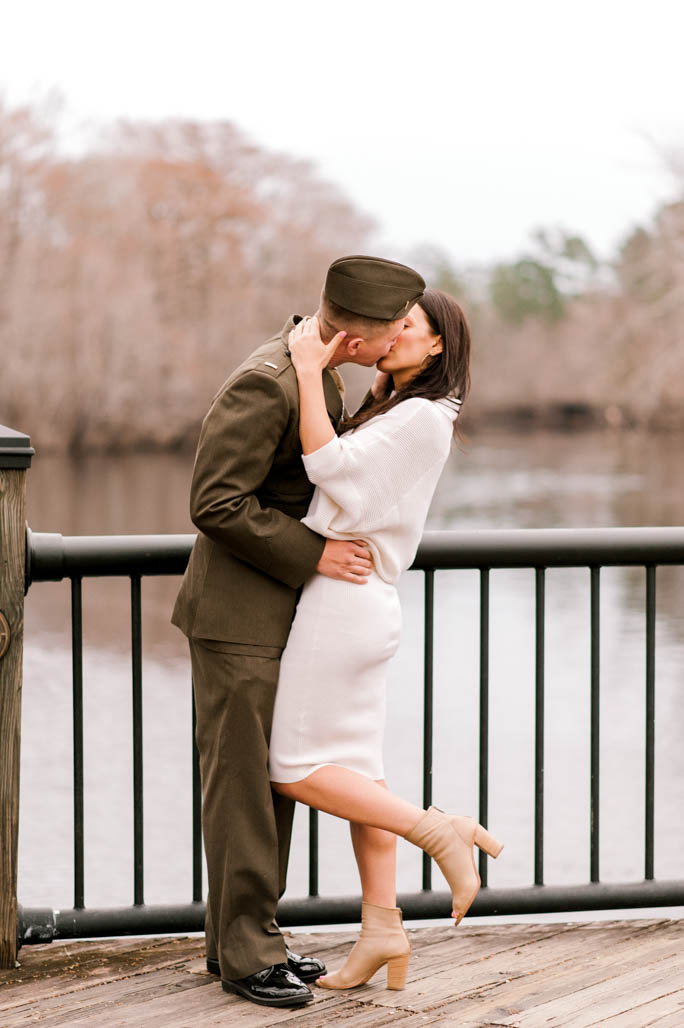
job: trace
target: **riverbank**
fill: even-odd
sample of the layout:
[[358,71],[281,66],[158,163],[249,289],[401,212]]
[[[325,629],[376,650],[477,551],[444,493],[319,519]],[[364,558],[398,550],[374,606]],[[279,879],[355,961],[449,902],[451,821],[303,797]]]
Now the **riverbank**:
[[[596,407],[580,402],[559,402],[538,405],[516,404],[488,408],[470,407],[460,418],[459,428],[464,436],[494,432],[507,432],[523,436],[532,432],[549,432],[558,434],[604,432],[608,439],[612,436],[651,435],[676,439],[684,435],[684,408],[666,408],[651,415],[646,420],[630,409],[615,405]],[[175,428],[167,424],[158,433],[150,429],[142,435],[137,434],[133,425],[128,433],[103,434],[94,440],[92,436],[63,439],[50,432],[44,436],[39,427],[22,425],[21,430],[29,434],[38,455],[62,455],[76,458],[94,455],[122,456],[141,454],[194,454],[201,427],[201,419]]]

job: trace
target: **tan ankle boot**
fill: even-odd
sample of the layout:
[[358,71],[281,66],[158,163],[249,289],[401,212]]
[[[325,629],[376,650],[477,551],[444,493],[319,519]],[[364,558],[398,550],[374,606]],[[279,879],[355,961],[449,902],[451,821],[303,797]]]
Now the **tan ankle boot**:
[[452,913],[458,924],[471,905],[480,887],[480,879],[474,859],[473,846],[477,846],[494,858],[498,857],[504,846],[472,818],[447,814],[431,806],[421,819],[405,837],[410,842],[418,846],[435,860],[447,881],[452,893],[453,908]]
[[387,964],[387,988],[397,990],[404,988],[410,951],[410,944],[402,923],[402,914],[400,908],[385,908],[362,902],[362,926],[360,935],[342,968],[317,980],[315,985],[330,989],[347,989],[366,983],[383,965]]

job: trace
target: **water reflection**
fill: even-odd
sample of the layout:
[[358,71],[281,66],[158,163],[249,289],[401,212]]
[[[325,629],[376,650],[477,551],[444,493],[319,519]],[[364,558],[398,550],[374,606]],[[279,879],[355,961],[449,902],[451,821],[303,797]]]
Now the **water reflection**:
[[[472,437],[466,451],[455,454],[435,496],[428,527],[569,527],[681,523],[684,494],[679,441],[666,437],[540,434]],[[30,905],[71,906],[72,847],[70,601],[68,582],[35,584],[27,598],[20,851],[20,901]],[[84,582],[86,901],[90,905],[128,903],[132,898],[132,800],[129,585],[125,579]],[[146,902],[179,901],[191,895],[189,669],[185,640],[167,621],[178,584],[175,578],[143,582]],[[589,572],[556,568],[547,574],[546,869],[549,882],[579,882],[589,878]],[[636,880],[643,876],[644,674],[644,573],[638,569],[604,569],[601,598],[602,639],[601,864],[605,880]],[[526,884],[531,882],[533,858],[534,575],[526,570],[491,572],[490,821],[506,842],[505,859],[491,865],[491,884]],[[186,508],[193,457],[185,455],[140,455],[123,457],[37,458],[29,480],[28,517],[33,530],[80,534],[192,531]],[[440,572],[436,577],[436,675],[434,796],[440,806],[469,811],[477,808],[478,576],[473,572]],[[684,575],[680,569],[658,570],[656,874],[679,878],[684,784],[682,662],[684,654]],[[386,774],[396,790],[420,803],[422,676],[422,574],[410,572],[400,583],[405,627],[402,648],[391,670]],[[345,826],[331,818],[322,818],[322,847],[335,858],[321,861],[321,892],[355,892],[357,883]],[[289,886],[291,895],[306,893],[306,815],[298,811]],[[400,889],[415,890],[419,884],[420,853],[401,845]]]

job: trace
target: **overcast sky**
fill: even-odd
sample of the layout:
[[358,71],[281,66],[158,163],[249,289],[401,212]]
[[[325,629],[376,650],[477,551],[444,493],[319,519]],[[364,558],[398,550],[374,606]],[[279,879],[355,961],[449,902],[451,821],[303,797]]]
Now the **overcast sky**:
[[233,121],[260,145],[313,159],[323,175],[340,185],[357,206],[380,222],[377,246],[389,253],[425,242],[440,245],[461,265],[522,253],[535,226],[559,225],[580,232],[603,257],[609,255],[633,224],[646,222],[658,205],[676,194],[676,182],[662,158],[663,149],[684,147],[684,4],[677,0],[466,0],[242,0],[116,0],[15,0],[4,5],[0,28],[0,87],[11,104],[56,86],[63,92],[72,123],[125,117],[223,119]]

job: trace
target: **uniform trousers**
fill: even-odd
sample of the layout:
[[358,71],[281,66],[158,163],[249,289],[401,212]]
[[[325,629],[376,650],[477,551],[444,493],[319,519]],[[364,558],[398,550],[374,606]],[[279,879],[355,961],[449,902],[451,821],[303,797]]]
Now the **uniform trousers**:
[[263,656],[263,648],[193,638],[189,639],[196,711],[196,732],[202,788],[202,824],[209,885],[206,920],[206,957],[219,960],[222,979],[238,979],[286,960],[285,943],[275,920],[277,903],[285,888],[295,802],[271,791],[268,767],[268,750],[281,653],[275,648],[272,656]]

